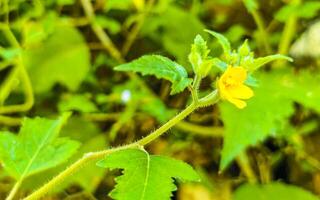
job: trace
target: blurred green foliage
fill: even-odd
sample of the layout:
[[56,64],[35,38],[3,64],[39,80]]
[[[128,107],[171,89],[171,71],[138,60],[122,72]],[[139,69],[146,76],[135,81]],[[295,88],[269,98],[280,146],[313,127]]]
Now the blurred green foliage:
[[[319,20],[320,3],[315,0],[286,0],[282,1],[246,0],[73,0],[1,0],[0,5],[0,156],[2,167],[0,171],[0,198],[4,199],[16,181],[25,182],[19,192],[19,197],[41,186],[87,152],[102,150],[112,146],[129,143],[143,137],[156,128],[170,119],[191,101],[186,88],[190,82],[193,66],[188,61],[191,45],[198,34],[205,40],[209,49],[208,60],[216,56],[220,58],[212,61],[219,69],[213,68],[208,72],[200,88],[203,95],[208,94],[215,85],[216,79],[233,59],[245,67],[257,68],[273,56],[253,64],[251,58],[273,54],[284,54],[293,56],[295,62],[278,61],[264,67],[247,81],[254,89],[255,96],[248,101],[248,106],[241,111],[226,101],[212,107],[202,108],[169,131],[175,133],[166,136],[148,146],[147,151],[154,154],[163,154],[188,162],[200,171],[204,181],[199,183],[209,195],[208,199],[290,199],[317,199],[320,194],[319,163],[320,102],[319,49]],[[97,199],[105,199],[114,186],[112,179],[114,175],[90,163],[49,194],[52,198],[63,199],[76,195],[77,200],[89,193]],[[247,44],[255,54],[248,54],[241,58],[229,58],[223,53],[243,44],[238,51],[247,54]],[[224,49],[219,46],[220,41],[208,35],[203,29],[215,30],[228,38],[231,44],[224,43]],[[194,186],[194,191],[174,194],[175,198],[184,200],[186,193],[192,199],[205,199]],[[72,115],[61,131],[61,139],[58,135],[64,119],[51,120],[37,117],[51,118],[62,115],[67,111],[73,111]],[[150,76],[142,76],[122,71],[131,71],[133,62],[136,71],[164,78],[160,80]],[[152,65],[146,65],[142,59],[152,60]],[[168,70],[158,71],[159,64]],[[118,65],[121,72],[112,69]],[[179,74],[169,72],[177,69]],[[241,184],[250,181],[251,185]],[[125,63],[134,60],[130,65]]]

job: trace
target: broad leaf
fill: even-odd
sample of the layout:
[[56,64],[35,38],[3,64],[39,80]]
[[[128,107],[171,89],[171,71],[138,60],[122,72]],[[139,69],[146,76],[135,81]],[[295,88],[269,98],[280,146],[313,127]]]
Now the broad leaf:
[[233,195],[233,200],[319,200],[319,198],[308,191],[293,185],[287,185],[282,183],[278,183],[274,182],[275,183],[271,183],[264,185],[258,185],[246,184],[241,186],[237,189]]
[[217,38],[218,41],[222,47],[225,54],[227,54],[231,52],[231,46],[227,38],[222,35],[222,34],[209,30],[204,30],[207,32],[216,38]]
[[97,163],[98,166],[114,169],[115,168],[119,168],[124,169],[124,174],[116,179],[117,184],[114,190],[110,194],[111,197],[118,200],[169,200],[172,192],[177,189],[173,182],[173,177],[185,181],[198,181],[199,177],[192,167],[181,161],[166,157],[153,155],[149,155],[146,151],[135,149],[128,149],[113,153]]
[[56,120],[52,120],[40,118],[30,119],[26,118],[23,122],[22,126],[18,135],[7,132],[0,132],[0,159],[5,169],[13,176],[18,179],[23,178],[47,169],[54,167],[68,159],[73,154],[79,146],[78,142],[70,140],[66,138],[58,138],[59,131],[70,114],[66,114]]
[[255,145],[265,139],[267,136],[276,134],[277,130],[281,129],[282,123],[285,123],[288,118],[293,112],[292,101],[287,98],[283,98],[282,93],[287,92],[281,90],[279,86],[280,84],[277,79],[270,75],[258,76],[260,85],[254,91],[254,97],[247,102],[248,104],[246,108],[242,110],[239,109],[227,102],[225,102],[220,105],[221,111],[221,116],[225,127],[224,142],[221,161],[220,165],[220,169],[224,169],[231,161],[249,146]]
[[58,83],[62,84],[71,90],[76,90],[86,76],[90,66],[90,53],[81,34],[76,29],[69,27],[57,27],[53,34],[39,46],[33,47],[24,51],[23,54],[23,58],[29,72],[30,78],[35,91],[38,93],[45,92],[51,89],[54,84]]
[[176,63],[165,57],[158,55],[146,55],[148,56],[143,56],[129,63],[120,65],[114,68],[115,70],[122,71],[130,71],[139,72],[143,75],[153,75],[158,78],[162,78],[168,80],[172,82],[171,90],[171,94],[175,94],[180,92],[184,90],[187,86],[191,84],[192,80],[188,76],[186,70],[180,65]]
[[294,113],[293,103],[297,102],[308,108],[314,109],[315,111],[320,112],[320,107],[319,103],[320,99],[320,89],[319,84],[320,80],[320,76],[312,74],[308,72],[302,72],[298,74],[288,71],[283,72],[279,71],[274,71],[273,73],[259,74],[258,73],[259,87],[254,90],[255,96],[248,101],[248,105],[245,109],[241,110],[238,109],[226,102],[220,105],[222,119],[224,123],[225,127],[224,144],[222,152],[221,169],[224,169],[232,160],[249,146],[255,145],[269,136],[278,136],[281,132],[288,120],[288,118]]

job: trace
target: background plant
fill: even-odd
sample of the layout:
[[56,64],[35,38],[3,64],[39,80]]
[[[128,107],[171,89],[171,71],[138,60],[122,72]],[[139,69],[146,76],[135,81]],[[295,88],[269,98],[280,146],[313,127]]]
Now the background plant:
[[[227,37],[233,47],[240,46],[246,38],[255,53],[255,58],[278,53],[295,55],[295,61],[291,63],[279,60],[254,73],[246,82],[254,90],[254,97],[248,100],[246,108],[241,110],[225,101],[212,107],[201,108],[179,123],[164,136],[147,146],[147,152],[173,157],[189,162],[201,176],[201,184],[180,184],[176,198],[183,199],[187,196],[203,194],[207,198],[243,199],[263,193],[270,198],[275,194],[283,194],[284,198],[314,198],[319,193],[317,144],[319,124],[319,88],[317,42],[316,20],[320,6],[317,1],[206,1],[98,1],[36,1],[12,1],[1,1],[1,67],[0,106],[1,140],[5,148],[12,141],[27,141],[20,139],[31,124],[41,121],[32,135],[53,136],[40,143],[52,152],[61,150],[65,155],[55,162],[39,164],[39,168],[32,169],[21,162],[22,171],[12,171],[4,157],[6,148],[1,152],[3,168],[1,172],[1,198],[5,198],[16,182],[23,175],[23,181],[16,195],[17,199],[38,188],[78,159],[86,152],[94,152],[134,141],[143,137],[173,117],[192,101],[187,91],[171,96],[170,92],[174,85],[178,91],[189,79],[168,78],[159,80],[150,76],[142,77],[131,73],[115,72],[111,68],[148,54],[155,54],[168,57],[186,68],[189,76],[195,68],[189,61],[190,45],[197,34],[201,34],[211,50],[203,60],[204,65],[215,64],[212,69],[202,81],[199,96],[203,97],[212,92],[212,85],[226,65],[237,61],[236,53],[246,52],[246,48],[223,56],[228,45],[221,49],[218,41],[202,31],[206,28],[218,31]],[[62,184],[56,185],[49,195],[57,199],[94,197],[99,199],[106,198],[114,183],[109,181],[116,172],[109,173],[90,162]],[[255,67],[249,53],[242,65]],[[19,134],[15,137],[24,116],[32,118],[24,121]],[[65,124],[66,116],[65,111],[74,111]],[[246,182],[262,183],[262,186],[241,184]],[[56,120],[40,119],[35,116],[40,116]],[[58,138],[58,130],[65,123]],[[23,156],[18,149],[16,155]],[[38,152],[48,152],[41,148]]]

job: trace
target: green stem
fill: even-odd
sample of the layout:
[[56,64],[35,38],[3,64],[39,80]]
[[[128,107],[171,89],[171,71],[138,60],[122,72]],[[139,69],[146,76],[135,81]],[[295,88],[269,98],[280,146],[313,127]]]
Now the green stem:
[[[296,29],[298,18],[296,14],[294,13],[293,12],[285,23],[284,29],[282,34],[281,37],[278,49],[278,53],[281,54],[287,54],[292,41],[296,33]],[[280,60],[276,62],[275,61],[273,67],[281,67],[285,61],[281,60]],[[300,4],[300,0],[295,0],[291,1],[291,4],[298,6]]]
[[14,197],[16,193],[20,187],[22,183],[23,179],[21,177],[15,184],[13,188],[11,190],[9,194],[6,198],[6,200],[12,200]]
[[136,38],[137,38],[138,34],[142,27],[144,23],[145,19],[149,13],[154,3],[154,0],[149,0],[149,1],[145,9],[144,8],[144,12],[139,19],[135,25],[132,29],[132,30],[129,34],[124,45],[122,49],[122,54],[123,56],[127,55],[127,54]]
[[262,43],[267,54],[271,54],[271,48],[269,44],[268,39],[269,38],[268,33],[265,26],[264,22],[260,14],[257,10],[255,10],[251,12],[251,13],[256,24],[258,28],[259,33],[261,37],[260,40],[261,38]]
[[224,131],[222,127],[208,126],[203,126],[187,122],[183,121],[182,121],[175,125],[177,126],[174,127],[178,128],[178,129],[189,133],[192,134],[203,136],[216,137],[222,137]]
[[[16,66],[12,71],[6,81],[7,85],[6,83],[2,89],[5,89],[3,95],[1,92],[1,103],[3,103],[8,95],[9,95],[11,88],[12,90],[12,85],[14,81],[17,77],[19,75],[23,84],[25,93],[26,99],[24,103],[20,105],[0,106],[0,114],[9,113],[19,112],[23,112],[28,110],[33,106],[34,102],[33,90],[32,87],[30,79],[24,65],[23,66],[23,61],[21,55],[19,55]],[[21,48],[19,43],[12,32],[8,25],[7,25],[3,27],[2,28],[4,34],[12,46],[19,49]]]
[[4,124],[10,126],[17,126],[21,124],[22,119],[20,118],[11,117],[0,115],[0,124]]
[[239,165],[241,169],[245,175],[248,179],[249,182],[251,183],[255,183],[257,182],[257,178],[250,164],[248,157],[246,153],[241,154],[236,158],[237,162]]
[[98,152],[90,153],[85,154],[83,157],[71,165],[65,170],[55,177],[50,181],[34,192],[30,195],[25,198],[24,200],[37,200],[41,198],[61,182],[74,174],[74,172],[81,168],[85,165],[89,163],[102,158],[109,154],[125,149],[138,147],[138,143],[132,143],[132,144],[111,149]]
[[157,138],[168,130],[191,113],[197,108],[197,105],[195,103],[191,103],[189,106],[180,113],[166,123],[155,131],[150,134],[144,138],[143,138],[136,143],[140,144],[142,146],[143,146],[149,143]]
[[92,29],[103,45],[112,57],[118,61],[118,62],[122,63],[125,61],[124,60],[121,55],[121,54],[115,46],[108,35],[104,32],[103,28],[96,23],[95,22],[95,14],[91,3],[90,0],[81,0],[81,3],[87,18],[90,22]]
[[[58,184],[64,180],[69,177],[76,171],[88,163],[102,158],[111,153],[121,150],[131,148],[135,148],[147,145],[148,144],[156,139],[183,119],[195,110],[201,105],[193,102],[180,113],[159,128],[144,138],[141,139],[136,142],[123,146],[107,150],[85,154],[83,157],[74,163],[65,170],[55,177],[50,181],[34,192],[25,198],[24,200],[36,200],[41,198],[51,190]],[[215,95],[210,94],[202,99],[199,100],[199,102],[215,102],[218,98],[218,93],[214,92]],[[209,100],[208,96],[210,96],[213,100]]]

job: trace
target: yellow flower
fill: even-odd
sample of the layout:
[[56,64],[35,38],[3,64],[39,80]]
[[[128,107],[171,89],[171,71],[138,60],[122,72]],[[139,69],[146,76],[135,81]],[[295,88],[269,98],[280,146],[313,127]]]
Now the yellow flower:
[[251,98],[254,94],[252,90],[252,89],[245,85],[244,84],[244,83],[247,78],[247,70],[240,66],[234,67],[230,66],[229,65],[227,69],[224,73],[218,80],[217,84],[219,93],[221,98],[226,100],[230,102],[240,109],[244,108],[247,104],[244,100]]

